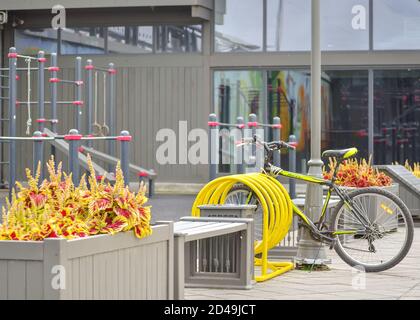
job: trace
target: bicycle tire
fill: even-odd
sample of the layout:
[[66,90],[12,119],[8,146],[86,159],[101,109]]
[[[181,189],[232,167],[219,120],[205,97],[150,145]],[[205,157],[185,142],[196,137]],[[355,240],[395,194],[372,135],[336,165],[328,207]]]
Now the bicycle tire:
[[[414,230],[414,223],[410,211],[400,198],[394,194],[386,190],[375,187],[371,187],[367,188],[363,188],[352,191],[348,193],[349,198],[351,199],[364,194],[377,194],[388,198],[396,204],[400,210],[401,214],[402,214],[407,225],[407,236],[403,247],[396,256],[383,264],[373,265],[364,264],[350,256],[343,248],[340,242],[338,240],[334,246],[336,252],[342,260],[352,267],[359,266],[363,267],[365,272],[379,272],[387,270],[395,266],[403,260],[409,251],[413,242]],[[341,210],[345,204],[343,200],[341,200],[336,207],[331,218],[331,226],[334,232],[337,224],[337,218]]]

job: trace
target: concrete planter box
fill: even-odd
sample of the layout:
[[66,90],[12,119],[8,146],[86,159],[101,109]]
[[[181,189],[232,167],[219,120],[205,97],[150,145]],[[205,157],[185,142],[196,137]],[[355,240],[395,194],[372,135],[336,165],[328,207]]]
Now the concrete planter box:
[[[380,203],[376,203],[376,198],[374,204],[373,201],[371,207],[374,208],[369,214],[370,221],[374,221],[375,217],[383,210],[380,205]],[[378,187],[380,188],[388,191],[398,196],[399,196],[399,186],[396,182],[390,185],[392,186]],[[360,188],[352,187],[340,187],[341,190],[345,190],[346,192],[350,192]],[[398,216],[395,216],[395,227],[396,229],[398,224],[397,217]]]
[[132,231],[113,235],[101,235],[72,240],[60,239],[46,239],[42,241],[0,241],[0,299],[49,299],[53,300],[64,299],[173,299],[173,223],[163,223],[153,226],[153,235],[142,239],[136,238]]

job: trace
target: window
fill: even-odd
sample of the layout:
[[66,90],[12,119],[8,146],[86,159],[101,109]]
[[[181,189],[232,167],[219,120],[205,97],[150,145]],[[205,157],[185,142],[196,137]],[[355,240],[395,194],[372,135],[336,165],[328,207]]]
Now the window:
[[[321,48],[326,51],[341,50],[369,50],[369,0],[341,0],[338,6],[337,0],[321,0]],[[267,51],[309,51],[311,44],[311,0],[267,0]]]
[[347,70],[339,71],[324,71],[322,78],[322,110],[323,114],[322,135],[322,150],[329,148],[334,149],[345,148],[352,146],[357,147],[359,151],[357,157],[362,157],[366,158],[369,156],[368,151],[368,71]]
[[67,28],[61,29],[61,54],[101,54],[105,53],[105,38],[106,28],[102,27],[81,27],[79,28]]
[[121,26],[119,27],[108,27],[108,53],[137,53],[153,53],[153,26]]
[[261,51],[263,47],[263,1],[259,0],[215,0],[215,50],[218,52],[234,52]]
[[48,53],[57,52],[57,31],[51,28],[47,28],[43,29],[39,28],[33,29],[15,29],[15,46],[17,50],[20,54],[31,55],[35,55],[41,50],[48,54]]
[[403,50],[420,49],[420,2],[417,0],[373,0],[373,46],[375,50]]
[[172,52],[176,53],[183,52],[201,52],[202,29],[200,25],[177,26],[175,25],[161,25],[155,27],[156,43],[156,52]]
[[310,50],[311,30],[310,0],[267,0],[267,51],[306,51]]
[[43,50],[48,53],[61,51],[59,53],[64,55],[69,54],[75,55],[92,54],[131,54],[154,53],[194,53],[202,51],[202,25],[167,25],[145,26],[125,26],[64,28],[57,31],[52,29],[16,29],[15,34],[15,45],[20,53],[31,54],[37,54],[38,50]]
[[[286,51],[309,51],[311,44],[311,0],[215,0],[215,52],[230,52]],[[338,5],[337,0],[321,0],[321,48],[325,51],[356,50],[369,50],[369,0],[340,0]],[[266,39],[264,44],[263,33],[263,24],[266,24]],[[266,21],[261,13],[266,2]]]
[[[288,140],[290,135],[294,135],[298,141],[297,154],[297,170],[301,170],[301,162],[310,160],[310,74],[308,70],[283,69],[263,71],[254,70],[244,71],[215,71],[214,76],[214,88],[213,97],[216,113],[221,123],[234,123],[238,115],[247,119],[249,113],[256,113],[260,123],[271,123],[274,116],[280,117],[282,126],[281,135],[282,140]],[[322,150],[333,148],[346,148],[353,145],[359,149],[358,157],[368,158],[368,70],[335,70],[333,71],[324,71],[322,75],[321,93],[322,109],[322,134],[321,138]],[[236,167],[224,164],[219,164],[219,172],[234,172]],[[225,150],[220,150],[220,160],[224,154],[233,155],[234,146],[228,149],[224,143]],[[288,153],[284,151],[281,158],[282,166],[288,168]],[[271,133],[268,129],[265,135],[268,139],[272,139]],[[419,102],[420,106],[420,81],[419,83]]]
[[[281,70],[268,71],[267,82],[267,108],[268,122],[272,123],[273,117],[279,116],[282,124],[281,135],[282,140],[288,141],[290,135],[294,135],[298,141],[297,152],[296,154],[297,158],[298,170],[300,170],[301,159],[308,159],[309,129],[310,80],[310,73],[306,70],[292,70],[285,69]],[[287,168],[288,164],[288,152],[283,150],[281,160],[282,166]],[[272,139],[271,134],[268,134],[268,139]]]
[[337,0],[321,0],[321,48],[326,51],[331,50],[369,50],[369,0],[341,0],[338,5]]
[[419,141],[420,129],[420,70],[375,70],[374,73],[374,145],[375,163],[384,163],[398,162],[403,164],[407,159],[412,163],[420,160],[420,145]]
[[[255,113],[260,121],[263,121],[265,108],[264,103],[264,93],[263,72],[259,71],[216,71],[214,74],[214,101],[216,113],[220,122],[227,123],[235,123],[238,116],[242,116],[247,121],[249,113]],[[234,156],[235,144],[234,137],[228,137],[230,143],[220,143],[221,148],[219,160],[223,163],[218,167],[219,172],[233,172],[235,167],[228,163],[234,163],[233,159],[226,160],[226,156]]]

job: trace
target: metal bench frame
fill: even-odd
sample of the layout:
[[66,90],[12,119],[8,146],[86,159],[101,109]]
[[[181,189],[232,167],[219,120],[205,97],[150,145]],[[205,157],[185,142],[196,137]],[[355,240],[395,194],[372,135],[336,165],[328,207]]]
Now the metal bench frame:
[[[174,223],[174,292],[174,299],[184,299],[184,287],[230,288],[243,289],[251,289],[253,283],[254,273],[253,263],[254,259],[253,219],[209,217],[183,217],[180,222]],[[194,267],[197,263],[197,241],[211,239],[217,237],[231,235],[236,236],[236,251],[235,263],[237,264],[236,273],[220,272],[196,272]]]

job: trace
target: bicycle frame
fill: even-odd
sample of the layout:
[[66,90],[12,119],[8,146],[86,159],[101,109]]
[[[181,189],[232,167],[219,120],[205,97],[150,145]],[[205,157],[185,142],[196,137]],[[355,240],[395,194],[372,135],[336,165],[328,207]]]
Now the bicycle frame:
[[[334,182],[335,173],[332,180],[325,180],[325,179],[297,173],[288,171],[271,165],[267,173],[276,176],[282,176],[293,179],[328,187],[326,198],[323,204],[319,220],[315,223],[308,218],[306,214],[302,211],[293,203],[292,204],[294,213],[297,214],[308,227],[319,236],[323,236],[321,233],[321,227],[325,220],[326,213],[332,192],[335,192],[341,200],[351,208],[357,219],[366,227],[367,227],[369,223],[363,215],[358,212],[357,208],[354,208],[348,201],[347,195],[336,186]],[[337,230],[332,233],[332,235],[351,234],[355,234],[358,232],[354,230]]]

